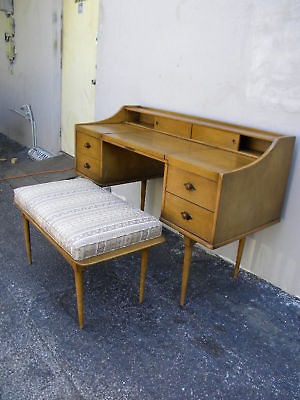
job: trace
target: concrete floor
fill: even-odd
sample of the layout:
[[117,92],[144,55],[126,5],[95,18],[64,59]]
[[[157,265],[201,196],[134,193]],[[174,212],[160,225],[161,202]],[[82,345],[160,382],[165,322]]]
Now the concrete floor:
[[[6,136],[0,133],[0,182],[6,180],[10,185],[13,188],[45,182],[71,178],[75,176],[74,163],[74,158],[64,153],[52,158],[41,161],[30,161],[27,156],[28,148],[25,147],[10,139]],[[15,159],[15,164],[11,162]]]
[[[13,187],[17,185],[15,180],[1,180],[0,185],[0,207],[1,213],[0,236],[0,400],[95,399],[111,400],[238,399],[300,399],[300,334],[300,301],[252,275],[242,271],[237,281],[232,279],[233,267],[220,258],[210,255],[198,248],[194,252],[186,304],[184,308],[178,307],[183,253],[182,241],[178,235],[165,230],[166,243],[152,250],[150,256],[144,304],[138,305],[139,255],[133,254],[92,268],[85,273],[85,330],[78,329],[72,269],[57,252],[36,230],[32,229],[33,264],[28,267],[24,246],[21,219],[18,211],[13,204]],[[24,149],[9,153],[6,147],[7,154],[27,154]],[[0,163],[0,175],[8,174],[4,167]],[[0,143],[0,156],[3,156],[4,146]],[[41,163],[33,168],[43,168]]]

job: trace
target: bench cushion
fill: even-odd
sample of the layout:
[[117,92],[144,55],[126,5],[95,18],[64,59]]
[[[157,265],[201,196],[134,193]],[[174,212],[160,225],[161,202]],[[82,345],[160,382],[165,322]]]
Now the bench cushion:
[[162,232],[162,224],[157,218],[130,205],[111,193],[88,180],[83,178],[73,179],[21,187],[14,190],[14,199],[18,207],[23,210],[75,260],[81,260],[102,254],[160,236]]

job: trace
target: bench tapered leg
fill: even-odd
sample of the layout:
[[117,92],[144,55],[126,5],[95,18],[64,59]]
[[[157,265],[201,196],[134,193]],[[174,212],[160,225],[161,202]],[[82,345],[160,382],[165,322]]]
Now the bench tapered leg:
[[27,218],[22,213],[23,224],[24,236],[25,240],[25,244],[28,261],[29,264],[32,264],[31,244],[30,237],[30,233],[29,222]]
[[76,292],[77,304],[78,315],[79,325],[81,329],[84,327],[83,303],[83,269],[79,266],[76,263],[73,268],[74,269],[75,279]]

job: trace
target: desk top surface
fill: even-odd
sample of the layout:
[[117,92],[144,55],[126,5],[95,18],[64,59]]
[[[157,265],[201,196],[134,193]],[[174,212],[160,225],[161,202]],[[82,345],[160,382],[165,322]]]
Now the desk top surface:
[[172,165],[193,170],[200,170],[210,179],[216,180],[218,174],[240,168],[253,162],[253,158],[246,155],[202,143],[194,142],[189,140],[153,130],[124,123],[80,125],[81,129],[87,132],[100,135],[103,141],[165,162],[167,161]]

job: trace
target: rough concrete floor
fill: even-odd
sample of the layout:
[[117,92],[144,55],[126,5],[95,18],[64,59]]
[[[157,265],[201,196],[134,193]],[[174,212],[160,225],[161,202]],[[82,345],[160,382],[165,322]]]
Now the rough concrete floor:
[[[33,161],[27,158],[28,149],[0,133],[0,182],[5,179],[13,188],[21,186],[25,186],[45,182],[71,178],[75,176],[74,163],[74,158],[64,153],[52,158],[46,159],[42,161]],[[11,162],[15,159],[15,163]]]
[[241,271],[237,282],[232,279],[233,266],[196,248],[194,252],[186,304],[183,308],[178,307],[183,251],[182,239],[178,236],[166,230],[166,243],[152,250],[150,255],[144,304],[138,305],[139,256],[135,254],[93,267],[85,272],[85,329],[79,330],[77,322],[75,292],[71,268],[58,253],[36,230],[32,229],[33,264],[28,267],[24,246],[21,219],[18,211],[13,204],[13,190],[8,181],[0,181],[0,207],[1,213],[0,236],[0,400],[95,399],[111,400],[238,399],[299,399],[300,337],[299,333],[300,301],[250,274]]

